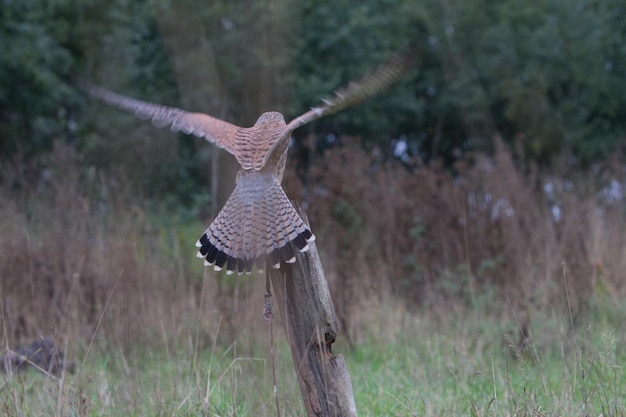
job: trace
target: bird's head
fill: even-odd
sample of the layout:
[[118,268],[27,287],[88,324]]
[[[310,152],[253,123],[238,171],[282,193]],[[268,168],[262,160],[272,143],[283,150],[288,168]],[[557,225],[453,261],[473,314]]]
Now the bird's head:
[[261,115],[256,122],[254,126],[262,126],[267,128],[276,127],[282,127],[286,126],[286,124],[283,116],[280,112],[266,112]]

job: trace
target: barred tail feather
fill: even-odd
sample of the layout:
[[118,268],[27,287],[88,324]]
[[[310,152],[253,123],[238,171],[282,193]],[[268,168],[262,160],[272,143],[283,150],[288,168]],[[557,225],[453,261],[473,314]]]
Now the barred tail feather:
[[255,264],[261,270],[267,258],[272,267],[279,269],[281,262],[292,263],[296,260],[295,255],[296,251],[305,252],[309,249],[308,243],[315,239],[310,230],[299,215],[277,181],[273,181],[269,186],[260,189],[238,183],[224,207],[196,244],[199,249],[197,256],[205,259],[205,265],[213,265],[215,270],[226,269],[227,273],[251,273]]

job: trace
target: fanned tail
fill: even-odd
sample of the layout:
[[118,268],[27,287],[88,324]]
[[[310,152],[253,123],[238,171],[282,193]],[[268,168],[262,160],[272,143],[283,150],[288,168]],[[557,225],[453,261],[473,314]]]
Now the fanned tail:
[[238,183],[222,210],[195,245],[199,248],[197,256],[205,259],[205,265],[213,265],[215,270],[226,269],[228,274],[234,273],[251,273],[255,264],[261,270],[268,258],[272,267],[279,268],[281,262],[291,263],[295,262],[295,251],[306,252],[309,248],[308,243],[316,239],[311,231],[301,218],[276,179],[266,187],[252,187],[242,181]]

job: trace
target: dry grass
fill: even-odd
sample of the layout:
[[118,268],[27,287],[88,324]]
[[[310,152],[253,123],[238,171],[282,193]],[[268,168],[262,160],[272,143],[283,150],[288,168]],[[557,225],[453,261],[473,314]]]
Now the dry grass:
[[[610,166],[592,176],[570,174],[560,177],[539,174],[514,158],[509,149],[497,141],[495,157],[468,157],[454,167],[454,175],[438,165],[424,166],[416,162],[408,168],[372,157],[356,144],[334,149],[312,163],[304,188],[291,171],[286,180],[291,196],[306,196],[307,210],[320,242],[322,257],[343,326],[356,336],[363,329],[357,313],[373,300],[393,299],[411,310],[421,306],[441,315],[455,306],[490,306],[494,295],[503,301],[493,311],[514,306],[523,322],[535,311],[555,310],[583,318],[588,308],[590,295],[599,292],[618,300],[626,289],[622,278],[626,265],[626,230],[623,200],[606,200],[598,190],[621,173]],[[214,275],[195,261],[193,244],[207,219],[181,218],[148,207],[139,193],[123,181],[123,173],[102,172],[82,166],[81,157],[65,146],[57,146],[44,163],[44,168],[19,161],[3,166],[0,249],[3,338],[17,344],[39,334],[58,334],[88,341],[103,313],[100,335],[107,343],[127,347],[159,337],[163,329],[174,336],[183,318],[212,316],[211,322],[222,317],[226,340],[237,333],[235,321],[255,315],[258,280],[204,279]],[[566,266],[569,303],[564,298],[563,261]],[[558,222],[553,215],[554,206],[561,210]]]
[[[12,345],[25,342],[40,334],[53,336],[61,340],[79,341],[83,349],[95,333],[104,345],[127,349],[146,343],[160,342],[163,332],[173,339],[180,337],[181,328],[195,328],[206,344],[211,345],[215,322],[223,316],[228,319],[244,303],[237,300],[227,308],[224,294],[216,295],[211,273],[205,270],[195,257],[193,245],[203,226],[200,221],[182,222],[163,213],[149,213],[142,205],[141,195],[128,188],[112,173],[107,174],[81,166],[81,158],[70,149],[59,145],[51,154],[46,168],[41,170],[19,163],[4,168],[2,200],[9,203],[1,206],[0,265],[0,311],[2,322],[2,339]],[[233,293],[246,293],[255,283],[251,280],[240,280],[230,286]]]
[[[316,233],[336,309],[357,358],[349,358],[360,410],[380,400],[378,409],[391,415],[426,412],[444,414],[445,394],[432,405],[410,390],[401,391],[395,403],[388,397],[377,397],[373,381],[363,379],[374,359],[358,361],[359,351],[395,349],[406,360],[377,366],[390,366],[378,383],[396,386],[401,380],[409,384],[433,371],[422,360],[459,367],[447,378],[441,377],[442,387],[471,385],[470,369],[475,361],[483,374],[493,371],[499,390],[509,390],[508,411],[523,402],[530,405],[518,415],[542,415],[525,395],[525,386],[513,387],[502,361],[495,371],[484,361],[496,352],[509,352],[511,343],[528,368],[537,367],[539,355],[554,355],[554,345],[562,344],[561,358],[574,376],[586,363],[592,372],[602,360],[613,360],[619,353],[601,348],[583,350],[597,341],[599,330],[572,344],[572,329],[582,333],[599,320],[608,329],[622,318],[626,243],[623,199],[607,199],[601,187],[623,174],[609,165],[593,176],[540,174],[517,159],[500,143],[495,157],[469,157],[454,167],[454,175],[443,167],[412,164],[409,169],[373,156],[356,145],[335,149],[313,162],[304,187],[290,171],[286,182],[292,196],[306,195],[308,215]],[[261,318],[262,279],[227,279],[202,267],[194,255],[193,244],[208,219],[180,218],[148,206],[121,172],[102,172],[84,167],[80,156],[67,147],[57,146],[41,167],[17,160],[3,166],[0,187],[0,337],[8,349],[40,335],[53,336],[81,369],[67,389],[62,380],[48,382],[41,397],[63,397],[63,402],[45,406],[48,413],[68,406],[80,416],[98,409],[119,411],[119,415],[183,415],[213,411],[218,414],[265,415],[271,413],[271,394],[265,385],[243,382],[248,374],[267,381],[266,329]],[[39,384],[27,379],[5,382],[5,408],[33,400],[27,384]],[[444,330],[452,320],[467,324],[466,312],[479,311],[474,320],[484,320],[484,326]],[[281,382],[292,378],[287,349],[283,344]],[[522,348],[519,330],[529,328],[533,348]],[[223,393],[207,404],[206,393],[211,383]],[[288,415],[299,415],[298,403],[287,405]],[[443,343],[454,356],[437,357]],[[478,415],[494,414],[486,400]],[[553,388],[547,382],[540,394],[549,398]],[[469,358],[456,358],[458,352],[473,352]],[[561,213],[557,222],[552,210],[557,205]],[[252,394],[259,400],[249,404],[244,399]],[[470,394],[482,398],[484,386]],[[409,337],[419,338],[424,344],[411,344]],[[548,182],[553,187],[549,195],[544,190]],[[622,391],[623,383],[608,384]],[[624,342],[619,334],[610,340]],[[574,395],[583,395],[578,384]]]
[[[344,325],[352,327],[349,323],[372,298],[390,294],[404,302],[407,308],[425,307],[436,313],[446,314],[453,306],[492,307],[495,314],[512,303],[524,322],[535,311],[559,311],[567,315],[571,307],[574,320],[584,322],[590,298],[595,292],[608,293],[617,301],[626,289],[623,278],[625,268],[626,234],[623,199],[605,199],[600,190],[623,176],[623,168],[617,164],[597,167],[594,173],[540,174],[496,139],[495,156],[468,156],[450,170],[435,164],[425,167],[416,160],[406,169],[397,163],[380,160],[376,151],[367,154],[358,143],[331,151],[313,163],[307,187],[303,189],[295,182],[289,183],[298,195],[308,196],[310,218],[320,239],[325,266],[334,298],[344,310]],[[565,261],[570,300],[566,303],[562,269]],[[503,302],[492,304],[495,296]],[[558,208],[559,219],[553,215]],[[361,325],[355,323],[355,333]]]
[[[532,337],[525,350],[511,349],[518,341],[502,335],[515,323],[511,313],[496,317],[481,310],[470,310],[435,319],[427,312],[409,314],[393,303],[374,303],[372,310],[360,313],[368,319],[370,333],[346,357],[352,380],[359,415],[366,416],[595,416],[623,416],[626,411],[626,378],[619,364],[626,359],[622,350],[625,312],[621,310],[618,327],[611,327],[598,321],[584,332],[573,334],[557,315],[545,315],[533,328]],[[195,349],[193,333],[186,336],[188,343],[167,343],[168,335],[163,334],[163,341],[129,353],[120,348],[97,349],[81,363],[81,372],[56,379],[33,373],[20,374],[12,379],[0,377],[0,416],[54,415],[61,416],[141,416],[274,416],[267,336],[263,320],[257,319],[255,332],[239,336],[234,344],[201,350]],[[278,397],[285,416],[305,415],[283,334],[278,339]]]

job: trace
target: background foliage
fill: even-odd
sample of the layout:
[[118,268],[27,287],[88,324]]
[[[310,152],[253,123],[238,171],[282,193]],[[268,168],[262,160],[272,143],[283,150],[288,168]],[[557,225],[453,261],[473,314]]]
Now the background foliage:
[[[558,276],[552,256],[573,258],[579,263],[572,273],[590,289],[600,268],[619,269],[620,264],[601,259],[599,243],[578,245],[613,215],[613,225],[622,224],[619,202],[623,198],[622,157],[626,108],[626,52],[625,5],[618,1],[487,1],[378,0],[364,3],[351,0],[315,1],[139,1],[115,0],[105,5],[81,0],[4,1],[0,16],[0,141],[1,182],[7,200],[35,220],[39,214],[32,200],[49,198],[67,216],[75,207],[53,194],[69,187],[86,187],[77,198],[103,218],[143,201],[140,211],[188,224],[208,218],[228,195],[234,172],[232,160],[198,140],[151,127],[126,114],[86,99],[71,82],[77,75],[128,95],[212,114],[242,125],[251,125],[263,110],[282,110],[288,119],[301,113],[340,86],[370,70],[392,53],[416,41],[423,51],[413,73],[392,90],[363,105],[298,130],[286,184],[292,196],[305,203],[329,251],[338,255],[334,267],[343,283],[350,283],[345,273],[356,260],[367,269],[362,275],[384,275],[393,294],[423,300],[430,291],[475,299],[476,285],[517,293],[523,301],[532,298],[526,264],[532,260],[549,277]],[[600,223],[588,223],[595,210],[605,210]],[[536,228],[543,234],[519,237]],[[208,181],[224,185],[208,191]],[[56,233],[68,230],[67,218]],[[622,288],[614,272],[612,286]],[[235,291],[230,283],[219,290]],[[344,290],[347,297],[358,293]]]
[[[450,163],[462,152],[492,149],[492,138],[498,133],[509,143],[520,140],[528,157],[548,165],[565,152],[583,164],[603,159],[623,143],[626,105],[626,51],[625,6],[619,0],[570,2],[565,0],[492,2],[479,0],[460,2],[381,0],[369,2],[342,1],[204,2],[189,0],[173,3],[163,0],[132,2],[117,0],[104,5],[78,0],[4,2],[0,16],[0,110],[1,156],[5,161],[18,151],[34,158],[49,150],[55,139],[69,143],[87,155],[87,163],[127,165],[128,174],[158,194],[172,189],[171,183],[198,182],[202,173],[194,170],[195,144],[183,139],[168,156],[165,173],[147,169],[137,156],[147,144],[127,138],[113,141],[110,137],[134,135],[126,131],[132,119],[86,102],[70,82],[70,74],[78,74],[129,95],[216,113],[237,123],[250,124],[263,109],[276,108],[293,118],[342,84],[362,74],[417,37],[426,50],[411,79],[371,103],[317,123],[296,135],[311,133],[321,136],[362,135],[367,146],[378,146],[388,155],[393,155],[392,139],[404,138],[409,154],[427,159],[443,158]],[[194,62],[180,64],[181,57]]]

